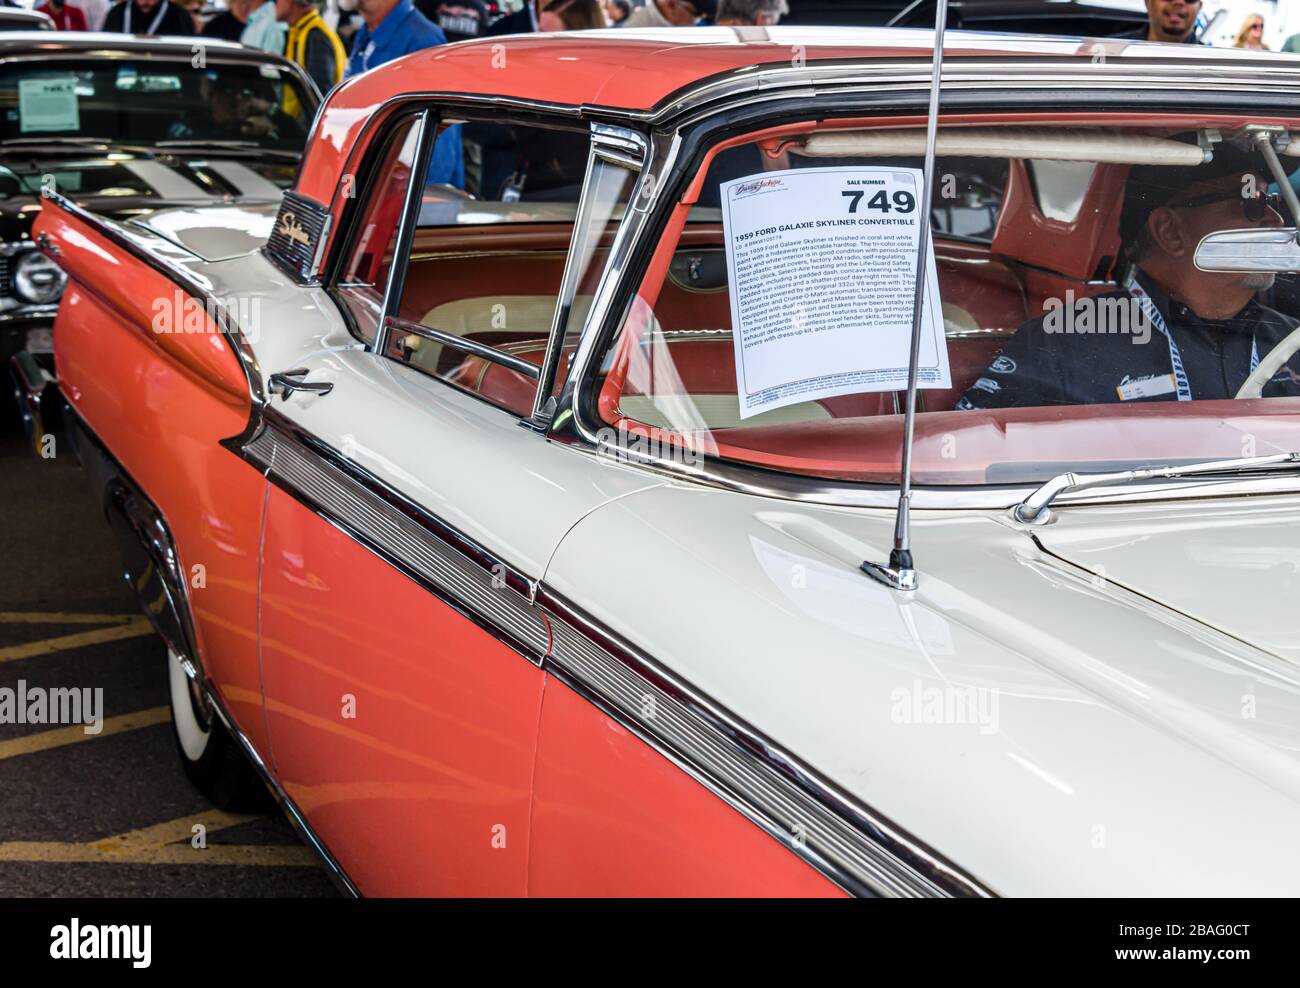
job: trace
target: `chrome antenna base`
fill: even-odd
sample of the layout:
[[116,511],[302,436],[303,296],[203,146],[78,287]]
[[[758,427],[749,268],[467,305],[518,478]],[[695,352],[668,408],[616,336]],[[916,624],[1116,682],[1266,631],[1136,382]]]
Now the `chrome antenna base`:
[[891,552],[889,565],[866,561],[861,564],[860,569],[875,580],[898,591],[914,591],[917,586],[917,574],[912,565],[911,555],[909,551],[896,549]]

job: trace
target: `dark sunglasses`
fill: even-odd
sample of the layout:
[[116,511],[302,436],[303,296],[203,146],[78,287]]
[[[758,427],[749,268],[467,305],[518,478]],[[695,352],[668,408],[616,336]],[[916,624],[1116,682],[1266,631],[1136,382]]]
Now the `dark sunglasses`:
[[1169,208],[1192,208],[1236,199],[1241,205],[1244,217],[1248,222],[1257,222],[1265,217],[1269,209],[1281,216],[1282,199],[1280,195],[1270,194],[1253,197],[1243,197],[1235,193],[1214,192],[1169,203]]

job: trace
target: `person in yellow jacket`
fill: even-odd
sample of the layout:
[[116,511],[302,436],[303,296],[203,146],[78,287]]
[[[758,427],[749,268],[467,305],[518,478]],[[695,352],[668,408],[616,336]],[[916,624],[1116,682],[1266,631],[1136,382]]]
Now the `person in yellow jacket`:
[[[285,56],[300,65],[313,80],[322,94],[326,94],[341,81],[348,57],[343,45],[335,32],[328,27],[313,0],[275,0],[276,19],[288,25]],[[284,110],[291,116],[298,116],[297,99],[287,86],[284,92]]]

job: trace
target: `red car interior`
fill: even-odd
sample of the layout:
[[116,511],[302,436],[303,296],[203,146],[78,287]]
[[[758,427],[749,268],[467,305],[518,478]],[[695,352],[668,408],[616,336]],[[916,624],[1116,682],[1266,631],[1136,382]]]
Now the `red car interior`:
[[[1075,219],[1068,223],[1045,217],[1038,208],[1030,176],[1023,160],[1009,161],[1004,200],[991,244],[937,238],[935,246],[953,387],[920,391],[921,412],[950,412],[1021,324],[1043,312],[1045,300],[1073,291],[1077,297],[1113,290],[1118,249],[1117,217],[1127,165],[1099,165]],[[599,414],[608,424],[647,434],[661,442],[682,443],[684,438],[638,419],[623,409],[625,399],[683,394],[693,397],[735,395],[735,372],[727,285],[688,285],[673,276],[694,255],[724,248],[721,224],[689,222],[689,210],[700,192],[696,181],[680,202],[639,291],[639,308],[653,316],[641,328],[653,327],[653,336],[623,331],[599,391]],[[403,300],[401,317],[495,347],[540,366],[550,328],[546,306],[524,307],[525,325],[511,320],[507,303],[505,326],[489,328],[463,313],[479,299],[486,305],[503,295],[548,301],[558,295],[572,226],[562,222],[420,229]],[[863,448],[865,419],[898,415],[904,406],[901,393],[852,394],[818,401],[826,414],[815,422],[721,427],[694,438],[728,456],[770,467],[848,477],[888,476],[897,465],[895,428],[868,428],[880,445],[877,456]],[[521,416],[531,414],[536,381],[482,357],[442,346],[433,365],[414,360],[424,370]],[[645,356],[638,373],[628,374],[634,338]],[[843,428],[828,429],[828,420],[857,420],[851,441]],[[830,449],[814,452],[827,443],[855,447],[848,461]],[[801,131],[807,127],[776,129],[763,146]],[[439,325],[440,313],[458,312],[459,327]],[[399,335],[394,355],[413,359]],[[756,139],[753,134],[718,148]],[[1058,419],[1063,409],[1042,411]],[[672,367],[666,378],[655,369]],[[959,415],[954,422],[976,424]]]

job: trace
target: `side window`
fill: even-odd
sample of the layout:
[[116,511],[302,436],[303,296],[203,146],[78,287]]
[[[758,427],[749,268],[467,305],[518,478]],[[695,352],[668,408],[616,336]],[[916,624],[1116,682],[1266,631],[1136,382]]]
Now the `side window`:
[[[590,166],[591,137],[588,131],[531,124],[460,124],[464,189],[430,178],[425,184],[399,299],[384,347],[385,355],[524,418],[533,415],[540,378],[563,376],[575,341],[549,346],[554,330],[561,341],[584,322],[599,273],[603,271],[613,233],[623,214],[616,182],[593,179],[588,187],[600,202],[594,207],[581,201]],[[593,232],[574,234],[580,219],[583,229]]]
[[[421,162],[420,118],[414,116],[394,129],[371,180],[333,289],[351,313],[357,335],[386,356],[525,418],[550,407],[536,399],[544,379],[547,397],[559,393],[637,174],[626,152],[594,153],[588,128],[518,121],[458,122],[442,128],[426,162]],[[413,229],[401,230],[413,172],[424,174]],[[387,320],[379,332],[390,283],[397,297],[387,300]]]
[[354,229],[346,258],[335,283],[338,297],[343,301],[352,317],[358,335],[367,343],[372,343],[381,314],[383,299],[395,249],[399,219],[405,200],[418,138],[418,117],[411,117],[398,125],[390,137],[364,196],[362,213]]

